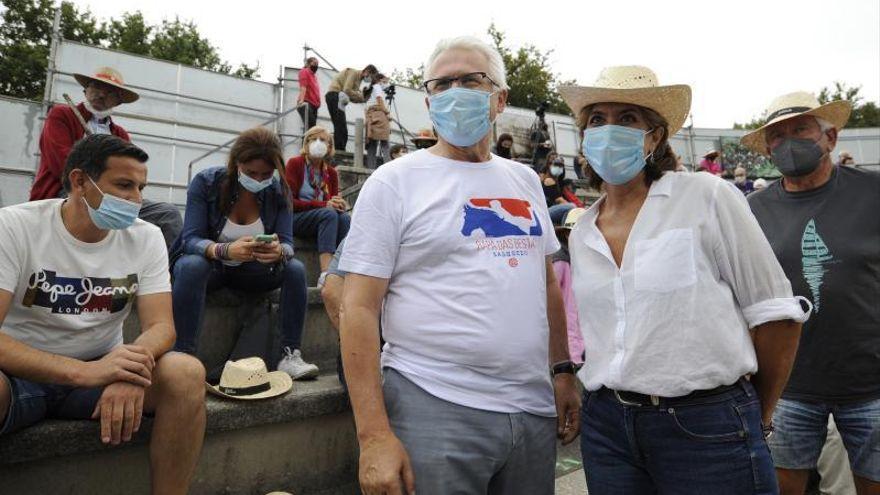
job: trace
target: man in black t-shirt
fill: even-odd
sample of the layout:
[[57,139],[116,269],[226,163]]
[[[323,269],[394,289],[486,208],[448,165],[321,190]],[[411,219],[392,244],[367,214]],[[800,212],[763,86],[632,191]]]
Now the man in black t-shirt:
[[815,468],[825,439],[829,414],[833,416],[847,450],[858,494],[877,493],[880,488],[880,173],[833,165],[831,154],[837,142],[838,132],[846,123],[852,104],[841,100],[822,105],[809,93],[799,92],[778,97],[767,110],[768,124],[743,137],[742,143],[755,151],[770,156],[784,177],[748,198],[752,209],[793,287],[795,295],[806,297],[813,305],[813,316],[805,323],[791,376],[774,415],[775,434],[769,440],[782,493],[803,493],[810,470]]

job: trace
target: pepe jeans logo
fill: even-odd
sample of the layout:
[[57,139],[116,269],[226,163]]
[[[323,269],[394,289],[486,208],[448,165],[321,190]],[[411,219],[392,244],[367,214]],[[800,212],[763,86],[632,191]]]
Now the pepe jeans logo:
[[115,313],[123,310],[132,301],[138,290],[138,274],[130,274],[125,278],[75,277],[62,277],[49,270],[43,270],[31,274],[22,302],[25,307],[35,306],[50,308],[54,314],[75,315],[97,313]]

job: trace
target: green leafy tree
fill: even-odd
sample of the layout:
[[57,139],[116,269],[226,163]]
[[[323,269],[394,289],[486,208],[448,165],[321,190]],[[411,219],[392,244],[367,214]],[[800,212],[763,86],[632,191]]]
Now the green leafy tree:
[[513,106],[536,109],[541,102],[547,102],[549,111],[562,114],[571,114],[570,110],[561,98],[557,90],[560,85],[567,84],[573,84],[574,80],[560,80],[558,75],[553,72],[549,60],[552,50],[544,51],[531,44],[527,44],[516,49],[509,47],[505,42],[505,34],[492,23],[488,29],[488,33],[494,45],[501,55],[507,72],[507,81],[509,88],[508,103]]
[[409,86],[415,88],[420,88],[424,81],[424,64],[421,64],[417,69],[407,68],[403,71],[396,69],[391,73],[391,80],[398,84]]
[[[62,29],[61,36],[68,40],[139,54],[249,78],[259,77],[259,65],[239,64],[236,68],[221,59],[216,47],[200,34],[193,21],[165,20],[159,25],[149,25],[140,12],[124,13],[121,18],[101,22],[88,9],[80,10],[70,2],[64,1],[60,4]],[[56,5],[55,0],[0,0],[0,94],[35,100],[42,99]]]

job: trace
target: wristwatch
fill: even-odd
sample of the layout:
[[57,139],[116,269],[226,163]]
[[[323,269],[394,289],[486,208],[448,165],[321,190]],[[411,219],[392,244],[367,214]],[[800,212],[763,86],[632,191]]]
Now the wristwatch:
[[554,376],[558,374],[568,373],[574,375],[576,370],[574,365],[571,361],[567,360],[553,364],[551,368],[551,374]]
[[762,433],[765,440],[768,440],[773,434],[775,428],[772,421],[770,423],[766,425],[762,423]]

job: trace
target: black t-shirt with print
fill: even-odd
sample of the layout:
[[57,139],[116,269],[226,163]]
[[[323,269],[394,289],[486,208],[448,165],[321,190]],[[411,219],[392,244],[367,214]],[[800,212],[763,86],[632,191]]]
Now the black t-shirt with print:
[[861,401],[880,397],[880,173],[836,166],[830,180],[819,188],[804,192],[786,192],[780,180],[747,198],[752,209],[792,285],[794,294],[805,297],[813,303],[815,309],[804,326],[794,367],[783,397],[802,401],[839,403]]

